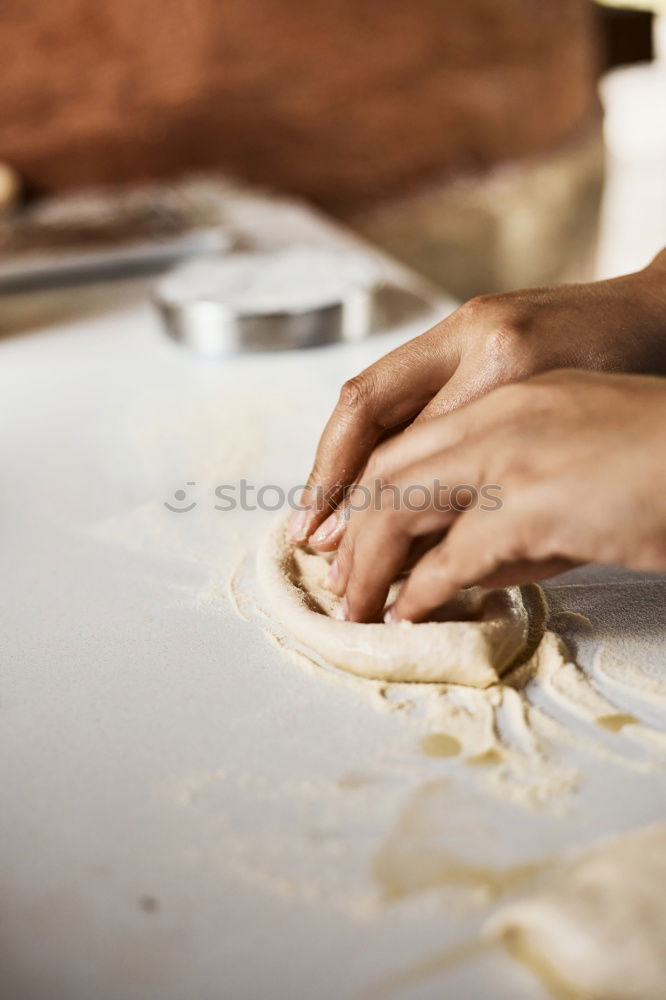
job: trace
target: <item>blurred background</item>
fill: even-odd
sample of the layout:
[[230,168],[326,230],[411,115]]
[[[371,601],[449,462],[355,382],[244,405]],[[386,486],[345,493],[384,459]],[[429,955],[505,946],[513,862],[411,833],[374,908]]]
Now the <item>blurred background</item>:
[[[58,3],[5,1],[2,20],[3,84],[0,196],[14,228],[18,206],[42,197],[94,187],[206,175],[222,176],[249,186],[301,198],[327,212],[461,299],[478,293],[612,273],[631,259],[632,238],[639,266],[651,241],[658,247],[666,228],[666,71],[662,3],[602,6],[589,0],[315,0],[142,0],[62,0]],[[6,229],[0,247],[5,256],[17,250],[16,229]],[[600,216],[605,173],[613,191],[613,205]],[[600,224],[607,235],[599,251]],[[605,149],[602,101],[606,103]]]

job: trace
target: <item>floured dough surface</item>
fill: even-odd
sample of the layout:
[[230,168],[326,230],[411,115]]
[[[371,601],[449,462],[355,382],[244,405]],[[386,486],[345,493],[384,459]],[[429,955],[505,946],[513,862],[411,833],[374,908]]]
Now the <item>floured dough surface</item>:
[[339,599],[327,589],[325,583],[329,565],[326,557],[291,546],[286,534],[286,523],[280,520],[270,531],[259,550],[258,567],[260,581],[273,610],[295,637],[338,667],[365,677],[388,681],[447,682],[483,687],[493,684],[527,647],[530,635],[529,612],[519,587],[489,591],[474,587],[461,592],[454,605],[447,605],[447,619],[424,623],[364,624],[342,621]]
[[531,967],[556,992],[574,997],[585,997],[589,1000],[663,1000],[666,993],[666,826],[661,824],[607,841],[573,863],[558,879],[556,887],[506,907],[495,916],[488,927],[489,934],[503,942],[511,953]]

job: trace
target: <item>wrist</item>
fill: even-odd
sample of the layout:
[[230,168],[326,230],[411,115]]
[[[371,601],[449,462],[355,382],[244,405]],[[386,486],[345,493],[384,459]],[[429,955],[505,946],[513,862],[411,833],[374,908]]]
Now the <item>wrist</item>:
[[665,246],[647,266],[646,270],[653,269],[660,271],[662,274],[666,274],[666,248]]
[[661,304],[662,315],[666,320],[666,247],[643,269],[636,273],[635,277],[644,291],[654,298],[657,309]]
[[645,374],[666,376],[666,249],[664,249],[642,270],[625,276],[618,280],[623,283],[627,302],[632,312],[634,327],[645,349],[645,356],[638,370]]

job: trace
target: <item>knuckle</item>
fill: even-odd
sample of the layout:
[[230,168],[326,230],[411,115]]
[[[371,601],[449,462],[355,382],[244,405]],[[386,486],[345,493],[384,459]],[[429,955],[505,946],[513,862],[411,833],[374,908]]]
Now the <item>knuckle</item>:
[[464,314],[472,326],[487,364],[492,370],[505,373],[506,377],[517,377],[529,370],[532,339],[532,312],[525,303],[516,302],[510,294],[502,295],[483,295],[471,300],[463,308]]
[[525,532],[513,531],[503,542],[497,553],[497,563],[501,565],[511,565],[530,558],[530,551],[529,540],[525,538]]
[[570,404],[571,400],[565,385],[555,380],[546,380],[539,378],[529,380],[523,385],[525,401],[531,411],[540,413],[557,412],[561,413],[566,411]]
[[563,386],[553,382],[543,381],[539,378],[534,378],[510,383],[497,390],[501,395],[505,410],[521,415],[541,415],[552,412],[562,412],[567,405],[566,396],[566,391]]
[[346,381],[341,388],[339,398],[339,407],[347,414],[353,414],[367,409],[373,396],[373,380],[367,373],[363,372]]
[[493,314],[498,304],[501,300],[499,296],[492,294],[484,294],[473,297],[463,304],[460,308],[459,312],[466,318],[474,321],[483,320]]
[[513,456],[505,467],[505,478],[507,485],[507,491],[515,497],[520,497],[524,505],[528,498],[528,491],[532,490],[539,482],[539,475],[528,449],[522,454]]
[[544,508],[539,490],[539,496],[526,504],[521,517],[514,519],[510,527],[508,543],[508,556],[512,561],[525,560],[537,562],[565,554],[568,550],[567,526],[549,510]]
[[565,525],[554,523],[550,524],[544,521],[540,523],[536,518],[534,523],[527,529],[523,538],[524,557],[534,562],[546,561],[556,558],[566,558],[571,548],[569,535]]
[[536,442],[523,436],[519,447],[512,447],[509,440],[513,434],[513,428],[509,428],[505,439],[507,443],[506,447],[501,449],[497,460],[491,464],[491,472],[498,477],[497,481],[502,483],[504,508],[511,517],[523,516],[536,505],[540,504],[545,482],[548,478],[548,460]]
[[506,315],[497,319],[486,332],[484,338],[484,352],[491,366],[496,370],[500,370],[513,377],[517,377],[529,370],[529,346],[526,335],[527,331],[523,321],[516,316]]
[[539,531],[533,511],[528,506],[522,518],[512,517],[506,526],[501,542],[501,556],[508,561],[513,561],[534,555],[535,543],[545,542],[544,531]]

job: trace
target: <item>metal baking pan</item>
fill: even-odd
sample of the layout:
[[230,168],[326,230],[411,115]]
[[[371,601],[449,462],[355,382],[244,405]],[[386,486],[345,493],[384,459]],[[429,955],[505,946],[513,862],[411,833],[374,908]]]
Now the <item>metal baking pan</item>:
[[202,355],[218,357],[234,353],[299,349],[364,338],[371,330],[374,298],[378,282],[378,273],[371,260],[360,255],[314,247],[288,247],[272,252],[246,252],[192,262],[169,273],[157,285],[154,298],[169,337]]
[[261,351],[274,351],[314,347],[337,342],[361,339],[369,333],[371,328],[373,289],[355,289],[341,302],[299,312],[288,311],[258,314],[240,314],[227,304],[213,301],[168,302],[156,294],[155,302],[163,318],[167,332],[172,339],[205,356],[220,357],[228,354]]

